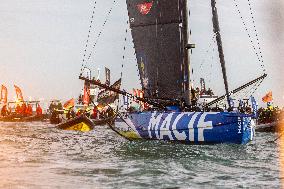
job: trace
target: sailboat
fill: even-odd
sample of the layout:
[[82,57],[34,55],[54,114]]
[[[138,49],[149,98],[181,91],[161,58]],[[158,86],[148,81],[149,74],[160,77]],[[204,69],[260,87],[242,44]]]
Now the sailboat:
[[[145,97],[141,98],[120,90],[109,87],[94,80],[86,78],[80,76],[79,78],[93,84],[122,95],[148,104],[151,108],[138,112],[127,112],[124,114],[117,112],[117,118],[114,124],[110,124],[111,129],[120,135],[130,140],[140,139],[172,141],[190,144],[207,144],[226,143],[245,144],[254,139],[255,127],[255,114],[237,110],[236,108],[232,107],[231,96],[251,86],[259,85],[267,75],[265,73],[261,76],[234,90],[230,91],[227,79],[226,67],[221,35],[216,4],[216,0],[211,0],[213,29],[218,47],[219,56],[224,82],[226,94],[216,99],[209,103],[201,109],[196,107],[192,100],[191,95],[192,90],[190,86],[190,64],[189,51],[193,49],[196,45],[188,43],[188,13],[187,0],[126,0],[130,25],[137,61],[142,89]],[[214,111],[208,107],[219,103],[224,100],[228,107],[222,110],[218,109]],[[257,108],[253,100],[254,112]]]

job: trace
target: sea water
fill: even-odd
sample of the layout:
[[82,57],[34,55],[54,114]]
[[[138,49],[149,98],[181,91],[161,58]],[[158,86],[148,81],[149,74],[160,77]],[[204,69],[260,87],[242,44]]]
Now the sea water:
[[128,188],[254,188],[281,188],[278,144],[267,142],[274,139],[277,135],[269,133],[257,133],[256,140],[246,145],[230,145],[226,144],[214,145],[188,145],[155,141],[128,141],[116,134],[106,126],[97,126],[93,131],[86,133],[60,130],[47,123],[38,122],[36,123],[0,123],[0,188]]

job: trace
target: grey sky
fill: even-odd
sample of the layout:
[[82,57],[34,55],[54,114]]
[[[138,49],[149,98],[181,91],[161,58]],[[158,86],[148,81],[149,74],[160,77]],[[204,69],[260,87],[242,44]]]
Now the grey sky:
[[[31,96],[35,98],[45,97],[45,99],[56,98],[66,99],[77,96],[80,91],[82,83],[78,79],[82,61],[84,47],[87,37],[91,13],[95,1],[87,0],[0,0],[0,76],[0,82],[7,85],[11,96],[15,95],[12,87],[14,83],[21,87],[26,97]],[[276,104],[284,105],[283,94],[283,84],[281,76],[284,72],[281,60],[283,59],[283,13],[281,13],[281,0],[251,0],[255,13],[256,23],[266,67],[269,77],[263,84],[256,94],[259,99],[269,90],[273,90]],[[124,88],[130,89],[138,85],[138,79],[132,41],[130,34],[125,34],[127,15],[125,1],[118,1],[115,5],[111,16],[95,49],[95,54],[91,58],[88,64],[92,69],[99,67],[103,69],[105,64],[113,72],[112,81],[118,78],[121,71],[121,64],[124,63]],[[262,74],[261,70],[247,37],[240,19],[235,9],[233,1],[223,0],[217,0],[226,58],[230,85],[231,89],[251,80]],[[205,77],[208,83],[219,95],[224,93],[219,63],[216,56],[209,47],[212,37],[210,0],[193,0],[188,2],[191,10],[190,25],[192,32],[192,42],[196,43],[197,47],[193,52],[191,63],[195,73],[193,78],[198,81],[200,76]],[[94,23],[95,32],[91,36],[93,42],[101,29],[106,14],[112,5],[112,1],[98,0]],[[247,0],[238,0],[243,16],[249,21],[249,16]],[[125,43],[126,47],[126,52],[122,51]],[[121,59],[125,53],[126,61]],[[127,43],[123,42],[127,35]],[[203,61],[203,67],[199,66]],[[209,48],[208,55],[205,54]]]

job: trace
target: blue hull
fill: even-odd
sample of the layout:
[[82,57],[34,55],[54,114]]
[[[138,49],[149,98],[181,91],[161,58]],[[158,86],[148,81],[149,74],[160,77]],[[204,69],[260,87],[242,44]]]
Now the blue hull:
[[253,141],[255,124],[251,116],[246,114],[227,112],[171,112],[167,113],[163,112],[143,112],[141,113],[131,113],[125,119],[117,118],[114,125],[112,127],[117,133],[130,140],[136,139],[157,140],[173,141],[185,143],[203,144],[204,143],[212,144],[221,143],[226,143],[245,144],[252,140]]

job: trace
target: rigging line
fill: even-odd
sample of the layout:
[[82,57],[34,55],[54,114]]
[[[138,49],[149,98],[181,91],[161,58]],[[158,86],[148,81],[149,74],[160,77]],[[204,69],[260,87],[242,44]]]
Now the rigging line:
[[[254,51],[256,55],[259,62],[262,63],[261,58],[260,60],[260,56],[256,47],[249,32],[246,22],[244,20],[243,15],[242,17],[241,13],[238,3],[237,4],[236,0],[234,0],[235,4],[235,6],[238,12],[244,26],[245,31],[246,31],[251,44]],[[262,64],[261,67],[263,68]]]
[[248,96],[246,95],[249,94],[252,89],[255,85],[255,84],[252,85],[247,87],[242,93],[242,95],[240,95],[242,100],[243,99]]
[[123,76],[124,64],[126,61],[126,48],[127,42],[128,28],[128,23],[129,25],[128,19],[126,23],[127,27],[125,30],[124,44],[123,49],[122,63],[121,66],[121,80]]
[[252,91],[249,96],[253,95],[259,87],[263,82],[265,78],[264,78],[260,80],[254,85],[256,87],[252,89]]
[[255,34],[257,43],[258,45],[259,52],[261,59],[262,63],[262,67],[264,70],[264,71],[266,70],[264,64],[264,59],[262,53],[260,42],[259,37],[256,26],[255,18],[253,12],[251,2],[252,1],[248,0],[249,7],[252,20]]
[[[267,76],[267,74],[263,74],[263,75],[259,77],[254,80],[247,83],[238,88],[231,91],[230,94],[235,94],[241,91],[251,85],[259,81],[260,80],[264,80]],[[207,104],[207,107],[215,104],[225,99],[226,97],[226,95],[222,95],[224,96],[219,97],[211,102]]]
[[[125,55],[126,47],[124,43],[123,52],[122,61],[121,68],[121,72],[120,75],[122,79],[123,73],[124,63],[125,59]],[[124,40],[125,40],[126,43],[127,39],[126,36]],[[127,31],[126,32],[127,34]]]
[[264,79],[262,79],[259,83],[254,90],[251,95],[254,94],[261,84],[263,83]]
[[257,88],[259,85],[260,81],[258,81],[258,82],[254,84],[248,93],[247,96],[251,96]]
[[259,81],[258,82],[254,84],[251,86],[249,86],[243,90],[238,92],[239,93],[236,93],[232,95],[234,98],[243,99],[251,95],[249,95],[247,94],[252,94],[251,90],[252,91],[256,86],[256,85]]
[[[213,43],[216,43],[216,38],[215,40],[216,36],[216,33],[214,33],[211,40],[210,41],[208,49],[205,51],[204,56],[199,67],[200,73],[204,73],[203,70],[204,66],[203,65],[205,64],[206,58],[212,46],[212,51],[214,55],[215,49],[213,45]],[[194,74],[192,73],[194,80],[193,78],[193,82],[195,82]],[[213,57],[214,59],[213,55],[211,57],[213,62]],[[211,62],[211,69],[213,65],[212,64]],[[210,72],[210,73],[212,77],[212,72]]]
[[216,33],[214,33],[211,40],[210,41],[209,47],[206,51],[203,59],[201,63],[200,68],[201,69],[205,61],[205,57],[209,52],[211,45],[212,47],[214,42],[215,44],[216,39],[215,41],[216,35]]
[[89,44],[91,33],[92,28],[94,23],[94,18],[97,2],[96,0],[94,3],[92,14],[90,20],[89,30],[88,32],[87,39],[85,44],[84,55],[83,53],[82,67],[84,67],[85,60],[87,52],[87,51]]
[[214,57],[215,49],[213,46],[212,53],[213,51],[211,58],[211,63],[210,68],[211,72],[209,74],[209,79],[208,83],[211,84],[212,78],[212,76],[213,65]]
[[245,90],[243,92],[241,96],[240,94],[241,98],[242,99],[243,99],[251,95],[248,95],[252,93],[251,92],[259,81],[257,82],[251,86],[250,86]]
[[236,93],[234,96],[236,97],[241,96],[240,100],[241,99],[247,98],[251,96],[252,96],[264,80],[264,79],[258,81],[250,87],[248,87],[246,91],[244,91],[241,93],[240,94]]
[[105,18],[104,22],[100,31],[98,34],[97,38],[92,48],[93,50],[93,51],[91,51],[87,59],[89,61],[93,53],[94,53],[94,50],[98,42],[102,33],[104,30],[105,26],[109,19],[110,15],[111,14],[115,4],[117,1],[118,0],[114,0],[111,7],[108,12]]

